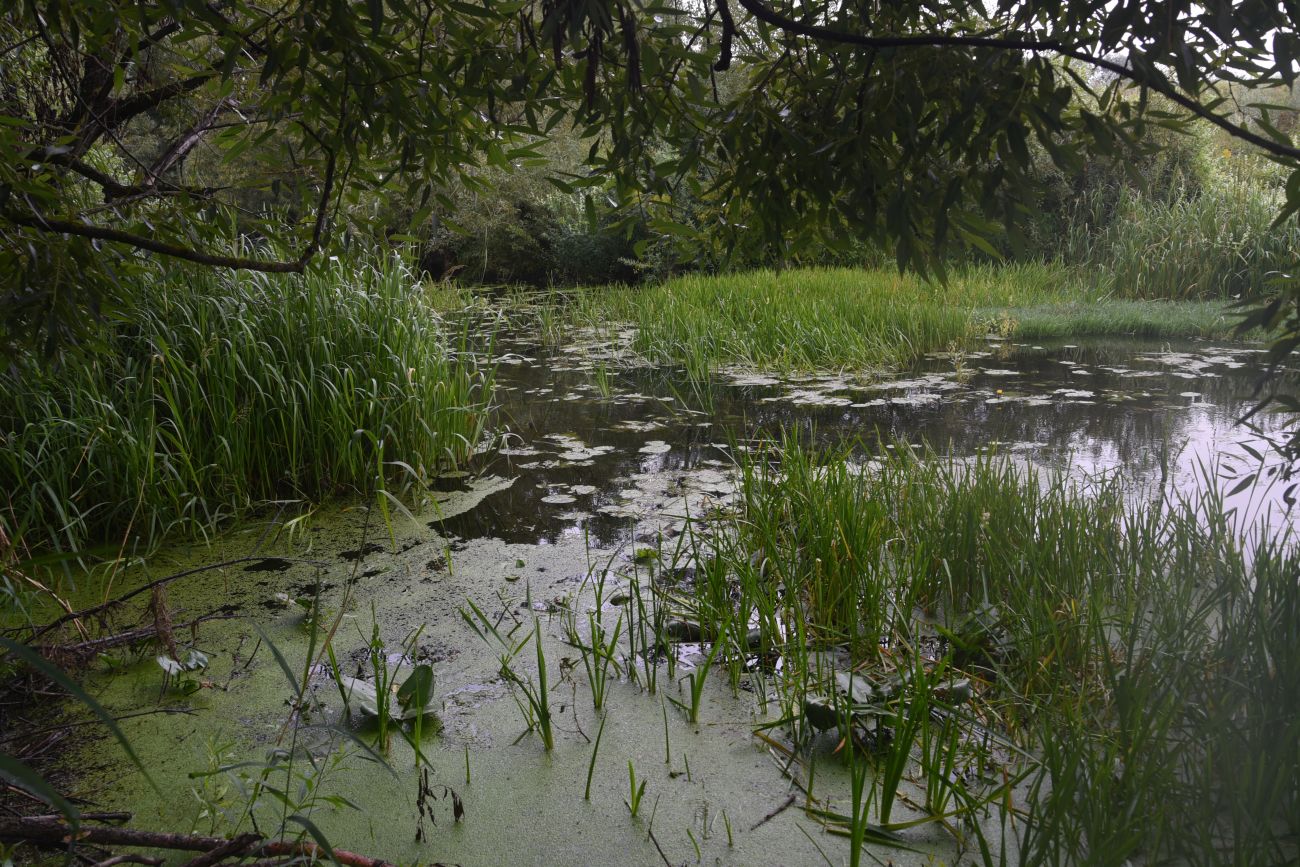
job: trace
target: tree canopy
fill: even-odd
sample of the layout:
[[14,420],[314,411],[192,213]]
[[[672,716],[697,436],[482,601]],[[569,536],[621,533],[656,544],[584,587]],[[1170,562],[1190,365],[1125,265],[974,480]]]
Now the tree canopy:
[[[1266,89],[1293,83],[1300,51],[1294,2],[1070,2],[1043,0],[790,3],[783,0],[693,0],[679,4],[617,0],[319,0],[266,6],[249,0],[23,1],[0,20],[0,265],[9,342],[34,335],[58,340],[146,253],[220,267],[297,272],[365,216],[366,197],[398,197],[415,224],[445,203],[445,181],[481,182],[473,169],[540,161],[539,143],[563,125],[590,144],[584,171],[551,177],[565,191],[587,191],[625,210],[658,204],[653,229],[711,249],[838,247],[860,238],[888,244],[904,267],[942,266],[936,252],[955,243],[986,249],[995,226],[1014,233],[1033,214],[1022,192],[1035,152],[1066,168],[1088,153],[1142,146],[1146,129],[1203,118],[1281,163],[1290,171],[1283,220],[1300,208],[1300,151],[1276,125]],[[1260,316],[1279,322],[1290,308],[1280,304]],[[690,217],[674,218],[674,204],[690,200]]]

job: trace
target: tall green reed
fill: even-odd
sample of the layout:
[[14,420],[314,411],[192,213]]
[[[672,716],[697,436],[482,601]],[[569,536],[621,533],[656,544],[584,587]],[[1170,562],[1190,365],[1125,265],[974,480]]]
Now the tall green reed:
[[367,490],[377,467],[409,478],[467,458],[482,435],[493,377],[466,352],[455,334],[415,291],[413,277],[397,261],[376,264],[330,265],[300,277],[174,269],[140,290],[140,302],[128,318],[105,328],[102,350],[73,353],[54,366],[23,358],[0,375],[6,400],[0,408],[0,528],[29,556],[55,551],[75,552],[103,542],[146,546],[172,531],[195,537],[263,502],[290,499],[316,500],[347,490]]
[[[871,799],[885,832],[932,820],[962,835],[985,863],[1001,863],[1010,847],[1023,864],[1122,863],[1127,857],[1199,863],[1277,863],[1294,857],[1300,801],[1300,689],[1287,673],[1300,664],[1300,561],[1293,537],[1267,537],[1263,524],[1243,540],[1214,490],[1157,501],[1128,499],[1115,481],[1075,482],[994,457],[958,460],[899,447],[864,460],[859,452],[812,453],[787,440],[771,455],[747,459],[739,468],[743,505],[738,516],[699,534],[695,556],[725,577],[735,611],[745,611],[783,661],[773,680],[784,693],[782,720],[799,743],[817,728],[838,727],[843,741],[878,753],[879,797]],[[719,590],[706,578],[697,582],[695,603],[702,633],[721,635],[729,615],[717,612]],[[889,808],[910,778],[921,790],[922,819],[895,821]],[[1001,840],[989,839],[979,818],[992,808],[1001,812]],[[1023,782],[1027,814],[1012,805],[1011,790]],[[856,813],[833,819],[848,830],[864,820]]]
[[[1063,253],[1067,261],[1083,265],[1105,292],[1123,298],[1200,299],[1257,296],[1266,292],[1270,275],[1280,269],[1293,269],[1300,229],[1293,220],[1281,226],[1273,226],[1282,198],[1280,186],[1260,179],[1258,171],[1238,168],[1221,172],[1214,182],[1195,192],[1147,194],[1124,189],[1105,224],[1095,225],[1094,207],[1083,201],[1065,234],[1067,239]],[[1242,156],[1228,156],[1225,160],[1242,161]]]

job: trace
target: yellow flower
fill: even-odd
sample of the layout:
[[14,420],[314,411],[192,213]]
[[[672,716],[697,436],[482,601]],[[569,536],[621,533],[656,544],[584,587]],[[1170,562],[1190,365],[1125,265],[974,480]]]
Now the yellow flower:
[[1225,160],[1232,158],[1232,152],[1230,148],[1224,147],[1222,155]]

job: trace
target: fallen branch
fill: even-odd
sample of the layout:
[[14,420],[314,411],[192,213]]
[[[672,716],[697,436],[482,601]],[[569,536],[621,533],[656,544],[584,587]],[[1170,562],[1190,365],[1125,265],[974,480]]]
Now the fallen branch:
[[[26,731],[13,731],[0,736],[0,744],[31,738],[39,735],[57,732],[62,733],[69,729],[81,726],[102,724],[102,720],[96,719],[76,720]],[[146,710],[128,713],[113,718],[114,722],[120,722],[127,719],[158,714],[183,714],[192,715],[196,712],[191,707],[159,707]],[[89,818],[117,815],[124,821],[130,818],[130,813],[106,814],[91,814]],[[84,813],[83,818],[88,816]]]
[[216,864],[225,858],[242,856],[248,849],[260,841],[260,836],[253,833],[247,833],[234,838],[223,845],[197,856],[184,864],[183,867],[209,867]]
[[[234,838],[226,838],[139,830],[107,826],[80,827],[75,833],[67,823],[49,816],[0,818],[0,841],[8,843],[26,843],[38,846],[62,848],[80,843],[104,846],[122,846],[203,853],[186,863],[183,867],[209,867],[230,860],[249,857],[261,859],[255,864],[268,865],[277,863],[277,859],[308,857],[321,861],[332,860],[343,867],[396,867],[390,862],[336,848],[330,852],[312,841],[265,841],[259,834],[247,833]],[[138,863],[157,863],[152,860],[142,860],[134,855],[107,859],[115,864],[131,861]],[[117,817],[122,814],[97,814]]]
[[70,842],[103,845],[116,845],[185,851],[206,852],[226,845],[229,841],[224,838],[137,830],[128,828],[97,826],[80,828],[75,832],[65,822],[42,817],[0,818],[0,842],[25,842],[43,846],[65,846]]
[[[258,562],[267,559],[264,555],[253,555],[231,559],[186,570],[154,580],[103,603],[73,612],[68,613],[38,629],[31,637],[32,641],[61,625],[100,613],[118,605],[137,595],[179,579],[201,573],[244,563]],[[328,565],[320,561],[286,558],[287,562],[305,564],[323,568]]]
[[[154,624],[99,638],[68,645],[34,645],[32,649],[48,659],[65,660],[69,658],[79,659],[93,656],[116,647],[133,644],[157,637],[159,633]],[[202,616],[184,623],[174,625],[173,629],[191,628],[201,623],[213,620],[232,619],[238,616],[234,614],[219,613]]]
[[[309,841],[291,842],[268,842],[257,850],[255,854],[275,856],[310,856],[319,860],[330,860],[330,854],[317,844]],[[333,859],[345,867],[396,867],[389,862],[338,849],[332,849]],[[436,864],[431,867],[441,867]]]
[[[120,822],[129,821],[132,817],[131,813],[123,811],[114,811],[110,812],[81,812],[81,821]],[[23,817],[27,822],[58,822],[64,818],[58,814],[42,815]]]

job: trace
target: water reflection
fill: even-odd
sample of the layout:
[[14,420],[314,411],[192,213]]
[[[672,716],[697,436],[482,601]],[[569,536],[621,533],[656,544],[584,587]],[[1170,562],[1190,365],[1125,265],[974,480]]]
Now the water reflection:
[[[612,546],[631,539],[640,517],[657,508],[669,509],[701,472],[730,467],[736,449],[785,431],[821,445],[860,439],[868,449],[890,442],[929,443],[939,451],[964,456],[995,449],[1040,466],[1083,475],[1114,473],[1135,496],[1196,492],[1216,460],[1256,438],[1235,422],[1251,405],[1262,351],[1248,346],[1196,341],[1174,345],[1112,340],[1084,346],[995,343],[982,352],[937,356],[886,381],[841,374],[778,378],[733,372],[702,390],[671,371],[649,368],[607,372],[572,351],[547,351],[532,339],[516,336],[497,343],[497,353],[509,361],[498,369],[500,420],[511,433],[503,448],[485,458],[484,471],[517,478],[512,486],[488,497],[478,508],[440,524],[444,532],[464,538],[490,536],[517,543],[548,544],[585,533],[595,546]],[[1230,497],[1227,505],[1253,517],[1272,508],[1275,529],[1288,525],[1291,517],[1280,514],[1280,489],[1255,489]]]

